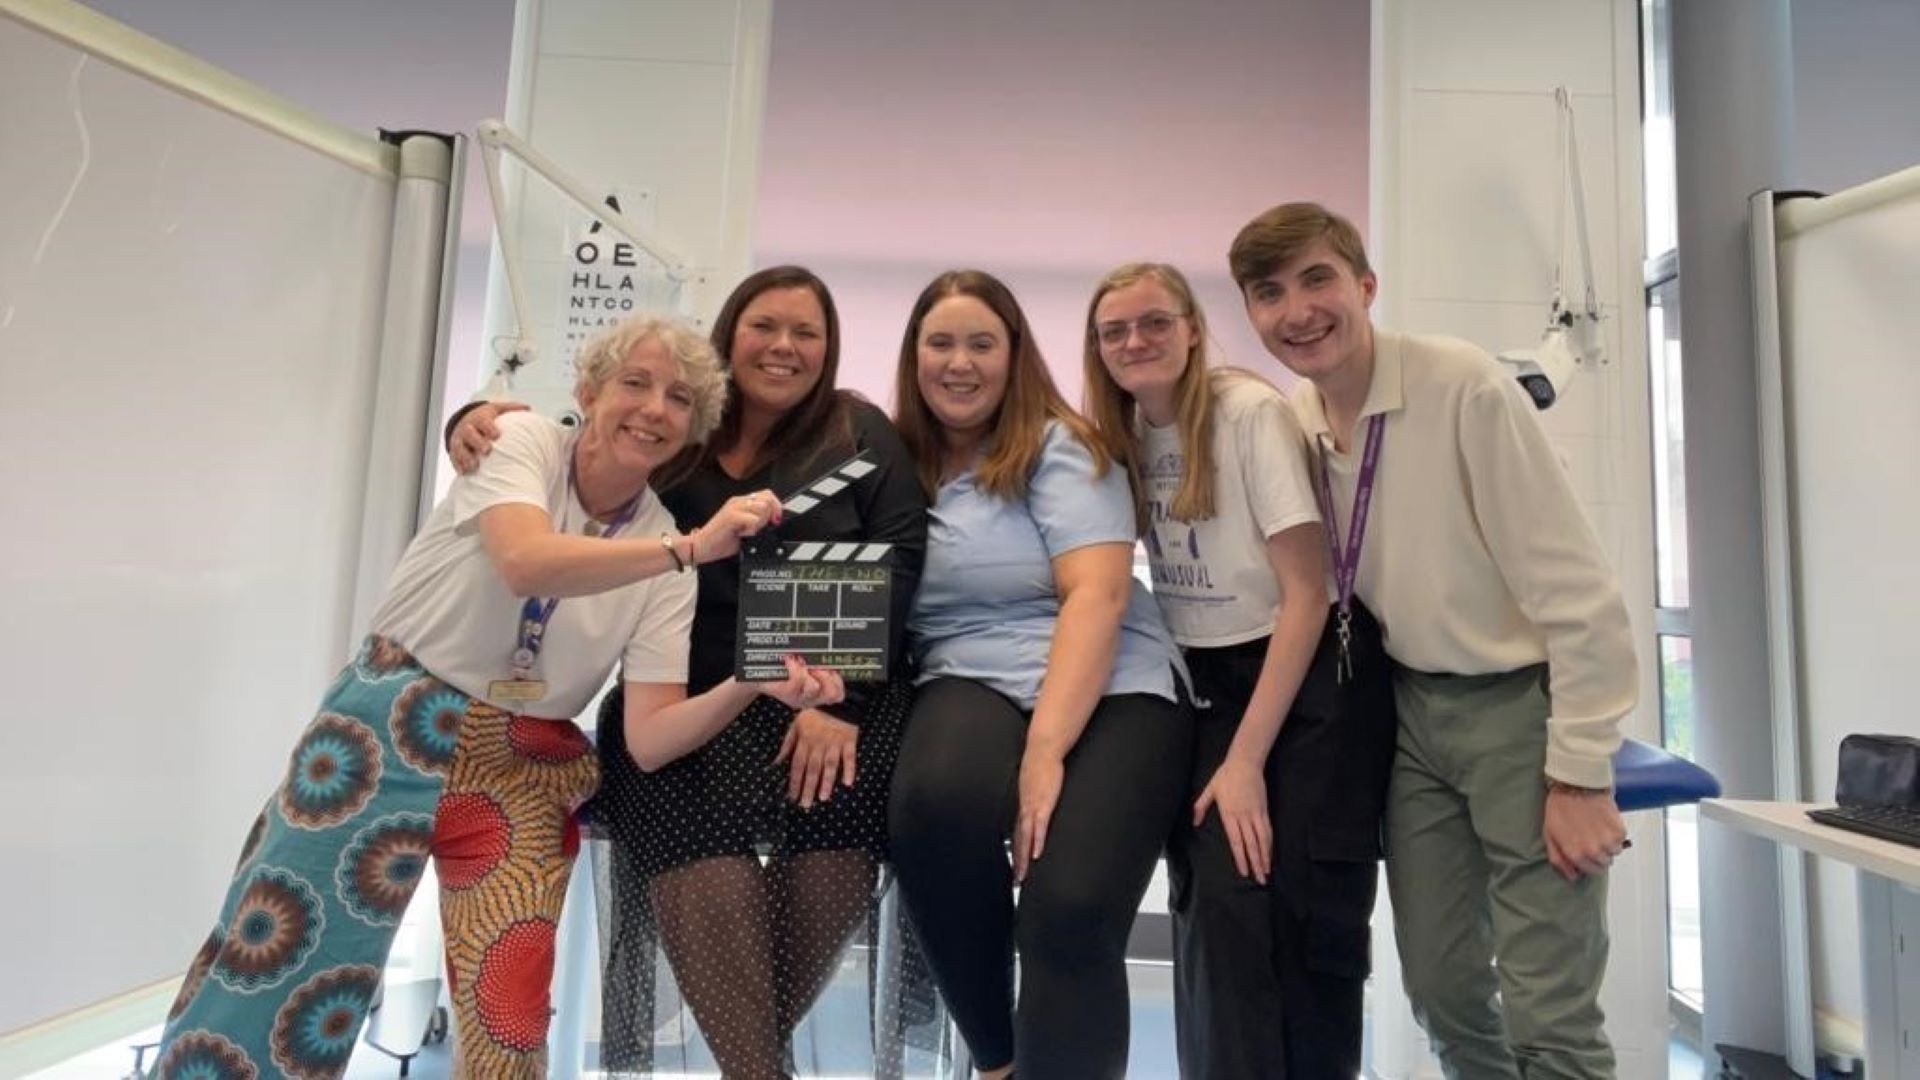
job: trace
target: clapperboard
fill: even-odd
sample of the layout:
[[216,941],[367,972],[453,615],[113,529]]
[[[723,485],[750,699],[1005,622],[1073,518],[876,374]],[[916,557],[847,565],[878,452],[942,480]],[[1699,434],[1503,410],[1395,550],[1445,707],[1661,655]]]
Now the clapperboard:
[[[784,542],[772,529],[746,541],[741,554],[735,675],[743,681],[774,681],[787,677],[783,657],[795,653],[811,666],[834,668],[848,681],[885,679],[889,668],[889,627],[892,584],[891,544],[851,542]],[[863,451],[788,497],[783,504],[783,519],[800,518],[878,468]]]

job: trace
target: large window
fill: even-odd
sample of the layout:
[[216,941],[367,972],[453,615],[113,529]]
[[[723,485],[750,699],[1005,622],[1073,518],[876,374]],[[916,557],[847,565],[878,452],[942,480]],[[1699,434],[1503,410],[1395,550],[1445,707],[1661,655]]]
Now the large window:
[[[1662,740],[1667,750],[1691,759],[1695,748],[1684,451],[1683,368],[1680,341],[1680,286],[1677,252],[1677,211],[1672,98],[1669,0],[1641,0],[1643,147],[1647,261],[1644,278],[1650,372],[1655,507],[1656,601]],[[1690,805],[1666,811],[1669,980],[1676,1005],[1697,1012],[1704,1008],[1696,810]]]

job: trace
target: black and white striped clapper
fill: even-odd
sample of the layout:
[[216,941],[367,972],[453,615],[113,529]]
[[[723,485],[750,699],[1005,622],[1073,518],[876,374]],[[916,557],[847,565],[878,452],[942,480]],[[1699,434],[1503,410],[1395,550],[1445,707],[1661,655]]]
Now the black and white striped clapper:
[[[856,541],[784,540],[772,529],[745,544],[741,558],[735,675],[743,681],[770,681],[786,678],[785,655],[797,655],[811,666],[834,668],[847,680],[884,680],[889,668],[889,627],[892,584],[891,544]],[[878,468],[862,452],[789,495],[783,503],[783,524],[794,523]]]
[[788,496],[782,505],[785,514],[796,517],[805,515],[821,503],[845,490],[858,480],[877,470],[878,466],[868,458],[867,451],[862,450],[853,457]]

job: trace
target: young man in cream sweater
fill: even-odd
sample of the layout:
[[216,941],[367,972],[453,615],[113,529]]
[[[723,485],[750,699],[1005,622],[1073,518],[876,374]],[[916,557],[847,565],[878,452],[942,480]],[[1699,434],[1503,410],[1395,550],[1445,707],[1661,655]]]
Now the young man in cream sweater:
[[1348,561],[1347,586],[1379,617],[1390,657],[1401,729],[1387,811],[1388,878],[1407,992],[1450,1077],[1613,1077],[1615,1065],[1597,999],[1606,961],[1605,882],[1627,836],[1612,796],[1611,755],[1620,743],[1619,720],[1636,704],[1637,678],[1632,632],[1617,582],[1553,452],[1527,395],[1486,351],[1459,340],[1396,334],[1373,326],[1368,311],[1378,286],[1352,223],[1316,204],[1291,203],[1268,210],[1240,230],[1228,258],[1251,321],[1270,353],[1303,379],[1290,396],[1326,479],[1336,572]]

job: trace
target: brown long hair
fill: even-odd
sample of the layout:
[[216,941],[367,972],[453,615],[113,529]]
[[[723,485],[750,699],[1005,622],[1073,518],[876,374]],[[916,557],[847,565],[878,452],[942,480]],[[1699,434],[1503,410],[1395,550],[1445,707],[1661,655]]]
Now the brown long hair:
[[[840,349],[840,327],[836,304],[826,284],[814,272],[794,264],[765,268],[744,278],[728,296],[716,317],[710,337],[715,352],[730,372],[732,342],[747,307],[762,294],[777,289],[804,288],[811,292],[823,310],[825,347],[820,377],[808,394],[786,414],[757,452],[746,471],[749,475],[773,461],[789,462],[797,468],[806,468],[831,448],[850,448],[854,440],[849,402],[853,396],[836,388]],[[740,437],[741,413],[737,384],[729,378],[726,400],[718,426],[702,446],[690,446],[657,471],[656,490],[670,489],[700,467],[737,445]]]
[[986,305],[1004,324],[1009,336],[1009,377],[1005,394],[994,415],[983,462],[977,472],[982,489],[1008,501],[1024,499],[1031,472],[1042,449],[1047,421],[1058,420],[1088,449],[1095,461],[1096,475],[1104,475],[1113,457],[1091,426],[1063,398],[1050,376],[1020,305],[1005,284],[982,270],[956,270],[943,273],[925,288],[913,305],[901,344],[895,380],[894,424],[916,461],[919,478],[930,499],[937,496],[943,455],[939,424],[918,389],[918,341],[924,317],[941,300],[956,296],[971,297]]
[[1086,413],[1111,454],[1127,468],[1134,493],[1137,525],[1143,534],[1149,524],[1145,501],[1141,442],[1136,425],[1137,401],[1114,382],[1101,357],[1095,316],[1099,303],[1108,292],[1150,279],[1165,288],[1192,324],[1195,334],[1185,369],[1175,386],[1177,426],[1185,470],[1169,511],[1171,517],[1187,523],[1215,516],[1215,463],[1213,459],[1213,394],[1207,366],[1208,327],[1187,277],[1175,267],[1165,263],[1135,262],[1115,268],[1099,282],[1088,304],[1084,335],[1083,361]]

